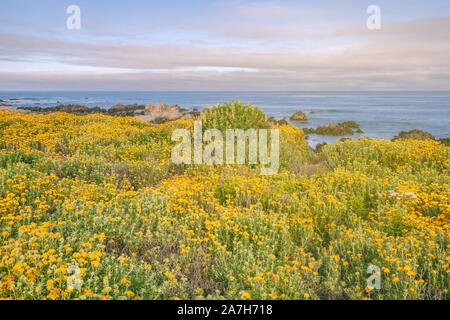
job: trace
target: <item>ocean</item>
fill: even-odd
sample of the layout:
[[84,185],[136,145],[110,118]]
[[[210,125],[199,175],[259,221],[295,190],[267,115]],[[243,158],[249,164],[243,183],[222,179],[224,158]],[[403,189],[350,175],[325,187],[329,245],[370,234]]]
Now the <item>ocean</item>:
[[[232,100],[240,100],[245,103],[250,102],[262,108],[268,116],[273,116],[280,119],[285,117],[289,118],[294,113],[300,110],[306,113],[309,122],[305,124],[301,123],[292,123],[300,128],[307,127],[315,127],[332,123],[353,120],[360,124],[365,137],[382,138],[391,139],[401,131],[418,129],[429,132],[438,138],[450,138],[450,91],[420,91],[416,92],[404,91],[374,92],[331,92],[327,91],[301,92],[194,92],[190,91],[170,92],[101,92],[97,91],[87,92],[24,92],[0,92],[0,105],[10,105],[14,107],[25,106],[39,106],[44,107],[62,104],[78,104],[90,107],[98,106],[104,108],[108,108],[116,104],[145,104],[159,102],[163,102],[170,105],[175,104],[188,109],[196,108],[200,110],[204,107]],[[332,142],[343,137],[334,137],[311,135],[308,141],[312,147],[321,142]],[[358,138],[360,134],[356,134],[348,138]]]

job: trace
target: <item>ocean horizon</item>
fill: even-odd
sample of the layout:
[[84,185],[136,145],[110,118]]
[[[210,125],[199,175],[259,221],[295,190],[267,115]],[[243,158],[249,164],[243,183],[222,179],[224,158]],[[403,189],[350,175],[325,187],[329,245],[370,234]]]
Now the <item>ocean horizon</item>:
[[[307,115],[308,123],[289,122],[299,128],[314,127],[352,120],[360,124],[364,137],[391,139],[401,131],[407,131],[417,129],[429,132],[437,138],[450,138],[450,91],[0,91],[0,104],[17,107],[49,107],[61,104],[76,104],[92,107],[108,108],[116,104],[145,104],[163,102],[169,105],[176,104],[184,108],[201,110],[205,107],[232,100],[238,100],[258,106],[268,115],[279,119],[288,118],[297,111],[301,110]],[[312,147],[321,142],[332,142],[342,138],[338,137],[310,135],[309,143]],[[352,136],[344,136],[350,138],[359,138],[359,133]]]

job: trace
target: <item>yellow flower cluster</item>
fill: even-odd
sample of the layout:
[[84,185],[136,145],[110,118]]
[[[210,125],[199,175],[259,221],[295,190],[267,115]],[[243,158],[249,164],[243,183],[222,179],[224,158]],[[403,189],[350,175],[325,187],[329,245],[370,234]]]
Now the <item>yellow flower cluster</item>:
[[[172,131],[177,128],[192,128],[192,122],[185,120],[153,125],[132,119],[99,115],[77,116],[60,113],[45,115],[28,115],[0,112],[0,298],[25,299],[307,299],[449,299],[450,248],[449,235],[450,200],[449,148],[433,141],[394,141],[367,139],[339,142],[326,146],[319,155],[312,154],[304,140],[302,131],[287,125],[281,126],[281,172],[272,176],[262,176],[252,166],[174,166],[170,160]],[[368,265],[380,267],[381,289],[368,287]]]

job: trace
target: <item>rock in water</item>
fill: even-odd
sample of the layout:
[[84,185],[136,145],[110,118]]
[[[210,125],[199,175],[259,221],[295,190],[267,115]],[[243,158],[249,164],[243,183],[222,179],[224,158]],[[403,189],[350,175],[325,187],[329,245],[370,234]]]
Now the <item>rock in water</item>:
[[301,111],[299,111],[295,113],[291,116],[290,120],[293,121],[307,121],[306,115]]
[[348,121],[341,123],[333,123],[327,126],[319,126],[315,129],[311,128],[303,128],[302,130],[307,134],[313,134],[331,136],[340,136],[353,135],[355,132],[351,129],[356,129],[356,133],[362,133],[361,129],[359,124],[354,121]]
[[273,116],[269,118],[268,117],[268,121],[273,124],[276,125],[287,125],[289,124],[286,120],[285,118],[278,120],[274,117]]

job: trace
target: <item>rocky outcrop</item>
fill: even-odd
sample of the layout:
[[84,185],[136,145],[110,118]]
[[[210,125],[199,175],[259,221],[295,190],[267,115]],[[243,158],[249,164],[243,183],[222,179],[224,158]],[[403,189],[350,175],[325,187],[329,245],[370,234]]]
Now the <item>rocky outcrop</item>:
[[8,106],[0,106],[0,112],[5,111],[3,112],[7,112],[18,113],[25,114],[29,113],[29,111],[23,110],[19,110],[12,108],[14,107]]
[[10,112],[15,112],[15,109],[9,106],[0,106],[0,113],[1,111]]
[[117,104],[108,109],[108,113],[112,115],[127,116],[131,116],[135,115],[138,111],[143,111],[146,107],[143,105],[134,104],[128,105]]
[[150,104],[146,105],[144,112],[145,115],[153,116],[153,120],[160,119],[172,120],[176,120],[181,118],[185,115],[184,114],[181,109],[178,105],[168,106],[164,103],[157,103],[153,104]]
[[450,138],[442,138],[438,140],[440,143],[446,146],[450,146]]
[[[197,119],[200,113],[195,109],[191,111],[180,108],[178,105],[168,106],[163,103],[157,103],[145,105],[131,104],[130,105],[116,104],[108,109],[104,109],[97,106],[92,108],[89,108],[85,106],[72,104],[68,105],[61,105],[50,107],[19,107],[20,110],[40,114],[47,114],[55,112],[64,112],[78,115],[97,114],[102,114],[116,116],[131,116],[140,120],[158,123],[180,119]],[[11,107],[3,107],[8,111],[13,110]]]
[[20,107],[17,109],[26,110],[34,113],[45,114],[56,112],[62,112],[80,115],[86,115],[84,114],[94,113],[93,110],[85,106],[73,104],[68,104],[70,105],[60,105],[52,107]]
[[406,131],[401,131],[398,135],[393,138],[393,140],[405,140],[409,139],[416,140],[437,140],[434,136],[427,132],[422,131],[417,129],[412,129],[414,130]]
[[286,121],[286,118],[281,119],[277,120],[276,118],[272,116],[273,117],[268,118],[268,120],[271,124],[276,125],[286,125],[290,124]]
[[78,114],[86,114],[90,112],[90,110],[88,107],[80,105],[60,105],[62,106],[57,106],[56,109],[58,112],[62,112]]
[[[327,126],[319,126],[315,129],[311,128],[306,128],[302,129],[305,134],[313,134],[331,136],[341,136],[352,135],[356,132],[358,133],[362,133],[361,129],[359,124],[354,121],[348,121],[341,123],[333,123]],[[355,131],[352,129],[356,129]]]
[[348,121],[340,123],[339,124],[339,125],[350,128],[355,129],[359,129],[360,127],[360,125],[359,124],[352,120]]
[[416,140],[430,140],[437,141],[444,145],[449,146],[450,146],[450,138],[445,138],[437,139],[431,134],[427,132],[416,129],[412,129],[414,130],[406,131],[402,131],[396,136],[392,139],[393,141],[398,140],[409,140],[407,139]]
[[307,121],[307,117],[306,116],[302,111],[299,111],[295,113],[291,116],[290,120],[293,121]]
[[428,140],[437,141],[442,144],[446,146],[450,146],[450,138],[443,138],[437,139],[431,134],[427,132],[416,129],[412,129],[414,130],[406,131],[402,131],[396,136],[392,139],[393,141],[400,140]]
[[190,112],[186,110],[181,108],[177,105],[168,106],[164,103],[156,103],[152,104],[146,104],[144,111],[144,115],[135,116],[135,118],[139,120],[152,122],[159,123],[181,119],[195,119],[199,116],[199,112],[195,110]]
[[96,114],[105,114],[117,116],[134,116],[137,111],[143,111],[145,107],[144,105],[139,105],[135,104],[127,105],[117,104],[108,109],[104,109],[97,106],[90,108],[82,105],[72,104],[67,105],[61,105],[50,107],[20,107],[17,109],[26,110],[34,113],[43,114],[47,114],[57,112],[62,112],[79,115]]

